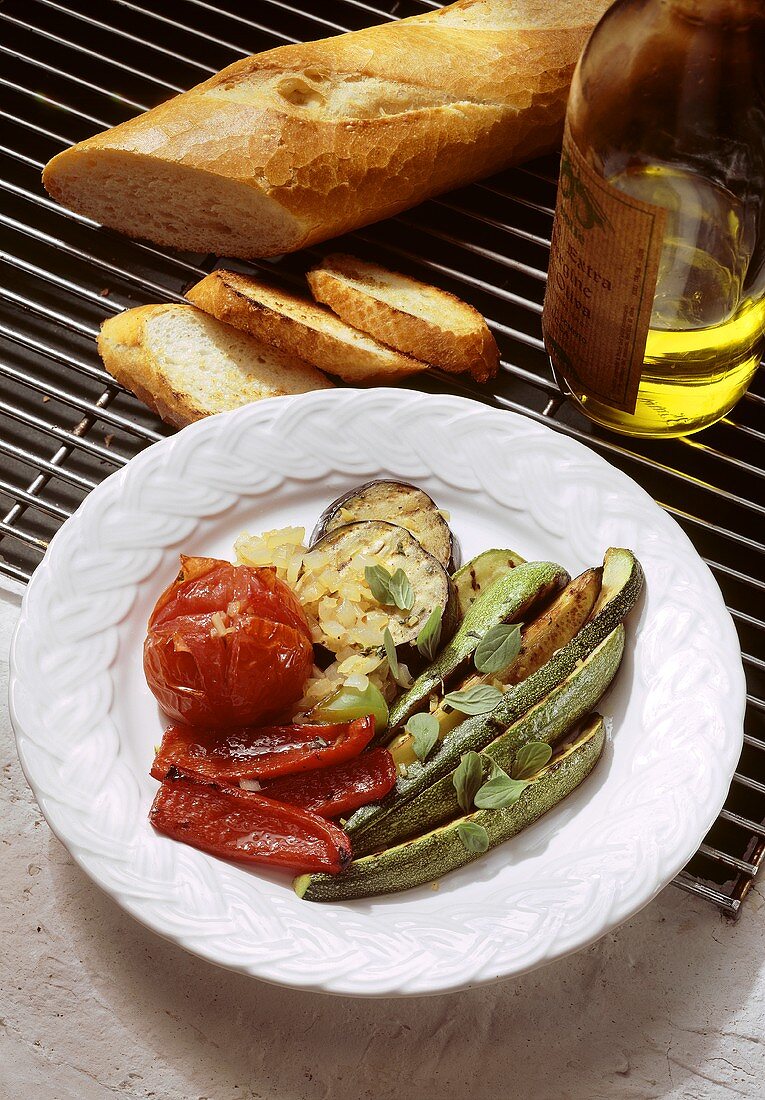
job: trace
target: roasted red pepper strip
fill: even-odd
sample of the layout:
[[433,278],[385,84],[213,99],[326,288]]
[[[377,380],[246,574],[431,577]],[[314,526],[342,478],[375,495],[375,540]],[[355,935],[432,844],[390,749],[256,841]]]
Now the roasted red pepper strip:
[[397,772],[394,761],[388,749],[378,748],[344,764],[274,780],[263,787],[261,793],[271,799],[299,807],[325,817],[334,817],[347,814],[359,807],[383,797],[395,786]]
[[258,793],[196,781],[172,771],[163,782],[154,800],[149,816],[152,825],[162,833],[214,855],[238,861],[285,867],[296,873],[319,871],[337,873],[347,866],[351,858],[350,840],[341,829],[315,814],[270,800]]
[[163,779],[172,766],[203,779],[236,783],[242,779],[262,779],[327,767],[347,761],[359,755],[373,737],[375,725],[373,716],[366,716],[348,723],[319,725],[298,725],[251,728],[228,731],[212,731],[183,726],[172,726],[165,733],[150,773],[156,779]]

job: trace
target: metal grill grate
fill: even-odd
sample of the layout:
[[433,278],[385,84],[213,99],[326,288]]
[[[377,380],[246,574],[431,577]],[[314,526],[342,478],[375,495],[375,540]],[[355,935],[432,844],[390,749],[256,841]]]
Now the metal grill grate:
[[[41,189],[40,168],[58,150],[198,82],[232,60],[276,45],[325,36],[437,7],[427,0],[324,0],[311,13],[283,0],[263,0],[253,7],[230,0],[80,0],[76,5],[52,0],[7,0],[0,8],[2,75],[0,162],[2,264],[0,338],[0,572],[20,583],[27,581],[57,528],[95,485],[142,448],[170,432],[102,369],[93,340],[103,318],[142,302],[173,300],[218,262],[214,256],[175,254],[127,240],[55,205]],[[642,484],[679,522],[713,570],[739,630],[750,691],[744,751],[724,810],[677,884],[718,904],[735,915],[765,854],[765,660],[762,564],[765,383],[761,368],[750,392],[725,420],[692,439],[654,443],[627,442],[598,431],[560,396],[541,341],[540,319],[555,193],[555,158],[549,158],[432,201],[387,223],[353,234],[340,246],[431,280],[467,299],[486,315],[502,349],[502,371],[492,395],[450,378],[428,378],[423,387],[450,390],[526,414],[587,443]],[[271,263],[238,266],[265,269],[272,278],[296,285],[319,249]]]

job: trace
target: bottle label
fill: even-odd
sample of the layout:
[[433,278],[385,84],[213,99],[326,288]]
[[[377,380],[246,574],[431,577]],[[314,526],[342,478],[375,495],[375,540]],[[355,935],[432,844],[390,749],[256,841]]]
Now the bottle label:
[[566,124],[547,286],[542,320],[545,343],[555,369],[572,384],[617,409],[634,414],[656,286],[666,215],[664,209],[634,198],[611,185],[588,165],[575,143]]

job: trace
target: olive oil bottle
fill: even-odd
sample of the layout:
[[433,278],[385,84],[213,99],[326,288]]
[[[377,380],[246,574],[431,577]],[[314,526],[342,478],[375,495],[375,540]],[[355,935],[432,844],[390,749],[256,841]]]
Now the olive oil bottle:
[[546,345],[557,375],[593,420],[616,431],[641,436],[679,436],[698,430],[725,415],[745,391],[758,366],[765,342],[765,0],[618,0],[599,22],[577,66],[569,101],[543,322]]

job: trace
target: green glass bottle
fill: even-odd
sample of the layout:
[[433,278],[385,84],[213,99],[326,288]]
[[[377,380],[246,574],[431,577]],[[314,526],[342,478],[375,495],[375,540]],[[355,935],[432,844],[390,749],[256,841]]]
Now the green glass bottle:
[[593,421],[625,434],[675,437],[695,431],[723,417],[743,394],[757,369],[765,342],[765,0],[617,0],[595,29],[576,69],[569,101],[543,326],[548,351],[559,378]]

